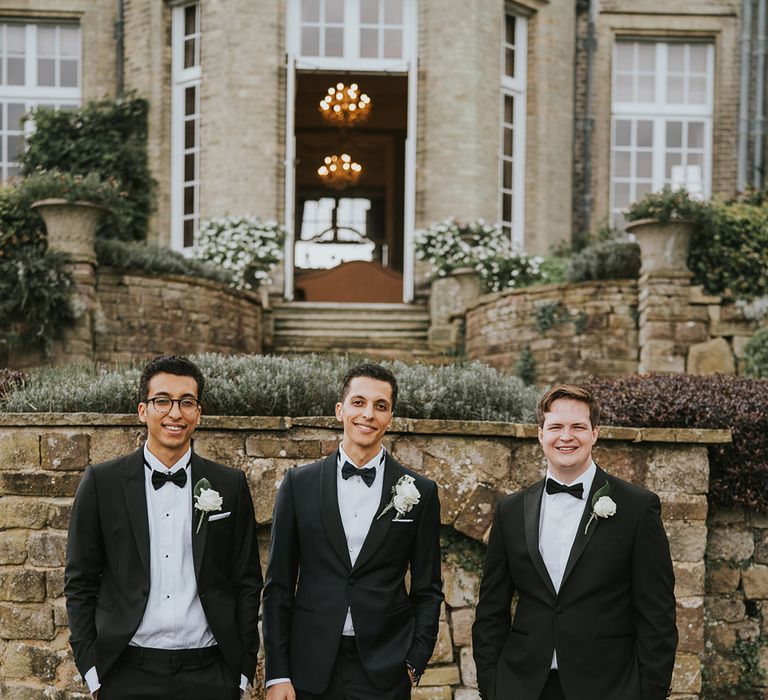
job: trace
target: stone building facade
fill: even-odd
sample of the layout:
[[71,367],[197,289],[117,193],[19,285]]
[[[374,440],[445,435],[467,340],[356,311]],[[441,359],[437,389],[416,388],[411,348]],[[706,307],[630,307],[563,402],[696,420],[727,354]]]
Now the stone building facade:
[[[282,293],[299,298],[301,272],[361,256],[403,275],[403,300],[413,300],[421,273],[413,258],[413,232],[445,217],[502,221],[515,243],[536,254],[606,220],[621,223],[620,209],[647,190],[682,183],[707,195],[759,182],[765,162],[765,108],[756,102],[765,29],[758,27],[760,0],[701,0],[695,3],[670,3],[659,0],[482,0],[468,4],[459,0],[303,0],[260,2],[241,0],[0,0],[0,24],[15,37],[7,57],[27,61],[27,74],[3,77],[0,98],[7,105],[72,104],[133,90],[150,100],[149,156],[160,190],[150,238],[180,250],[191,246],[201,219],[248,213],[285,223],[290,232]],[[374,100],[369,124],[341,130],[329,127],[316,112],[319,99],[334,82],[359,82]],[[358,184],[336,191],[315,175],[324,152],[347,149],[364,167]],[[12,176],[20,137],[15,106],[2,155],[5,178]],[[53,72],[74,60],[78,71],[39,78],[34,67]],[[352,229],[364,246],[338,244]],[[308,240],[324,233],[323,249]],[[745,95],[740,94],[742,71],[746,71]]]
[[[63,584],[66,533],[73,496],[85,465],[132,451],[143,441],[143,430],[134,416],[106,416],[95,414],[0,415],[0,695],[17,700],[85,700],[86,696],[69,651]],[[446,602],[442,613],[437,646],[430,665],[413,697],[417,700],[478,700],[470,636],[483,559],[483,548],[497,500],[540,479],[547,469],[536,440],[536,426],[495,423],[397,419],[385,441],[388,449],[403,463],[435,480],[439,489],[442,522],[450,536],[444,548],[443,573]],[[721,664],[724,670],[722,686],[742,676],[725,660],[729,638],[742,633],[754,638],[765,631],[751,606],[749,622],[743,613],[745,597],[763,607],[768,597],[762,565],[746,567],[743,574],[721,573],[719,564],[708,571],[704,556],[708,541],[707,496],[709,476],[707,445],[731,441],[729,431],[605,428],[596,449],[596,460],[618,476],[653,489],[659,494],[675,572],[679,642],[671,693],[674,700],[696,700],[702,696],[702,666],[706,659],[710,685],[719,683]],[[260,528],[261,556],[264,565],[275,493],[286,471],[335,450],[342,432],[333,418],[206,417],[195,444],[201,454],[245,471],[254,497],[256,518]],[[742,560],[764,561],[764,533],[748,529],[765,525],[742,516],[716,542],[709,538],[711,551],[734,557],[730,529],[744,546]],[[717,634],[717,656],[705,642]],[[722,615],[731,615],[735,624],[721,625]],[[707,605],[715,617],[711,625],[707,620]],[[750,693],[766,690],[750,686]]]

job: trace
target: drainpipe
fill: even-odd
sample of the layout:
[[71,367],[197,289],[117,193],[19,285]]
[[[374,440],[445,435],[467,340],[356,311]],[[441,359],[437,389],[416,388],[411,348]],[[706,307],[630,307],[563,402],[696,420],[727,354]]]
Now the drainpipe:
[[117,97],[120,98],[124,95],[124,0],[117,0],[117,16],[114,26],[114,31],[116,58],[116,89]]
[[743,191],[747,185],[747,170],[749,135],[749,83],[751,64],[752,5],[752,0],[742,0],[741,53],[740,80],[740,93],[738,137],[737,191]]
[[584,88],[585,92],[585,112],[577,127],[582,136],[583,152],[582,151],[583,179],[580,207],[581,219],[586,231],[590,226],[592,203],[591,185],[592,167],[592,138],[594,122],[593,107],[593,74],[594,54],[596,46],[596,34],[595,30],[597,7],[598,0],[582,0],[581,7],[586,9],[588,17],[588,23],[586,43],[586,71]]
[[762,188],[764,165],[765,106],[765,84],[766,44],[766,7],[768,0],[758,0],[757,37],[755,54],[756,58],[756,82],[754,122],[755,131],[754,150],[753,185],[756,189]]

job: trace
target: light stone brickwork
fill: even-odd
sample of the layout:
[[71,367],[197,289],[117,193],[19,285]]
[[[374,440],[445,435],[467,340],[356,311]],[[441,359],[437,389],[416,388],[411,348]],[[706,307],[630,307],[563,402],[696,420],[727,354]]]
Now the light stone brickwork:
[[[141,445],[144,431],[134,416],[104,416],[96,414],[0,415],[0,656],[0,696],[18,700],[85,700],[86,694],[70,655],[63,585],[66,535],[72,500],[84,465],[123,455]],[[707,534],[708,444],[730,441],[730,432],[621,428],[603,428],[595,458],[615,475],[645,485],[659,493],[675,571],[680,640],[673,681],[673,698],[692,700],[699,698],[704,634],[704,553]],[[398,419],[384,442],[397,459],[438,482],[442,523],[474,540],[485,541],[498,498],[541,479],[546,469],[536,438],[536,425]],[[195,447],[203,455],[245,471],[249,481],[259,524],[262,566],[266,563],[269,526],[276,492],[287,469],[331,453],[342,435],[333,418],[293,418],[206,417]],[[471,629],[481,573],[450,547],[445,550],[443,573],[446,604],[441,615],[437,648],[414,699],[477,700],[471,650]],[[765,595],[765,583],[758,568],[746,578],[750,595]],[[260,697],[264,673],[260,666],[258,690],[252,697]]]

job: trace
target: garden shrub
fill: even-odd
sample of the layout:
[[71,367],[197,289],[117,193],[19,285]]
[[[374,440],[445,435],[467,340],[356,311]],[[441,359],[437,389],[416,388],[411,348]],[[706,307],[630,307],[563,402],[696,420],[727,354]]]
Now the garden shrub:
[[727,507],[743,506],[768,513],[768,381],[724,375],[701,376],[677,374],[669,375],[632,376],[594,382],[590,385],[600,399],[603,407],[602,423],[606,425],[644,427],[732,429],[733,443],[708,446],[710,466],[710,497],[712,504]]
[[19,371],[11,370],[3,367],[0,371],[0,399],[13,390],[23,386],[27,375]]
[[148,221],[152,210],[155,182],[150,174],[147,156],[147,119],[149,106],[147,101],[132,95],[117,101],[92,102],[75,111],[36,108],[31,114],[36,129],[27,138],[25,150],[21,157],[23,175],[30,175],[38,170],[57,170],[83,175],[94,172],[104,180],[114,178],[126,196],[119,207],[101,222],[97,235],[132,240],[146,239]]
[[166,247],[138,242],[124,241],[113,239],[98,239],[95,245],[98,265],[110,267],[121,273],[141,272],[150,275],[183,275],[214,280],[228,284],[234,283],[232,274],[218,266],[187,257]]
[[29,207],[34,200],[29,198],[29,194],[22,188],[13,185],[0,188],[0,261],[14,258],[20,250],[35,251],[41,254],[47,248],[47,238],[43,221],[39,213]]
[[[0,257],[0,330],[11,343],[29,343],[49,351],[55,339],[61,337],[64,329],[74,321],[74,312],[71,300],[73,285],[71,274],[65,267],[69,260],[68,256],[60,252],[50,251],[43,254],[32,248],[25,247],[17,250],[12,258]],[[22,333],[18,334],[13,326],[20,328]]]
[[761,378],[768,378],[768,326],[757,330],[745,347],[744,366],[744,372],[748,377]]
[[[222,356],[215,353],[192,356],[206,377],[204,408],[207,414],[227,415],[328,416],[333,414],[342,378],[350,365],[358,362],[356,358],[333,356]],[[536,390],[526,386],[516,377],[504,375],[489,367],[478,363],[438,367],[398,362],[386,362],[398,378],[400,392],[395,413],[398,417],[514,421],[532,421],[538,396]],[[127,368],[107,371],[90,368],[55,367],[33,371],[25,385],[0,400],[0,410],[7,412],[77,412],[132,413],[136,410],[136,389],[140,368]]]
[[639,245],[633,241],[617,238],[598,241],[587,246],[573,255],[568,266],[567,277],[569,282],[576,282],[593,280],[636,279],[639,275],[641,261]]

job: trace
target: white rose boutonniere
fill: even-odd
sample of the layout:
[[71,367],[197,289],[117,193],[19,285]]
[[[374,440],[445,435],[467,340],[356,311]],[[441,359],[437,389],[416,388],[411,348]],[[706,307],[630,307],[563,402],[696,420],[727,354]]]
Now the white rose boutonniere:
[[413,506],[419,503],[420,499],[420,493],[415,485],[415,479],[408,475],[403,475],[397,482],[392,489],[392,498],[388,504],[377,517],[378,520],[386,513],[394,508],[397,514],[395,515],[394,520],[400,519],[411,510]]
[[587,534],[590,524],[597,518],[601,518],[606,519],[613,516],[617,510],[617,505],[608,495],[610,488],[607,481],[594,495],[592,499],[592,512],[589,520],[585,528],[585,535]]
[[217,491],[212,489],[210,482],[204,478],[195,483],[194,491],[195,509],[201,511],[196,533],[199,533],[205,515],[217,511],[221,510],[223,499]]

